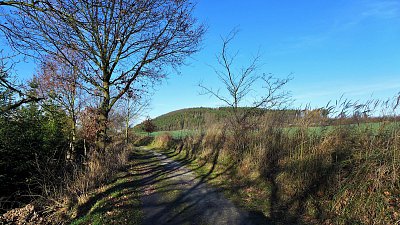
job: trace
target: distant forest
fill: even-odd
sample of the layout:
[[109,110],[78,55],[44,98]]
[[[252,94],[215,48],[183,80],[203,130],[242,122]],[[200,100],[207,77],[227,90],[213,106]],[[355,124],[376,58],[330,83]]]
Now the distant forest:
[[[250,115],[254,120],[268,122],[266,123],[274,122],[274,124],[285,127],[298,126],[306,119],[309,126],[328,126],[332,125],[368,123],[390,121],[399,121],[400,118],[396,116],[388,116],[370,117],[361,115],[357,113],[344,116],[331,116],[327,109],[322,108],[305,110],[295,109],[276,110],[266,109],[258,109],[243,107],[237,109],[239,113],[248,111],[248,110],[252,111]],[[232,118],[234,108],[224,107],[214,108],[200,107],[198,108],[190,108],[182,109],[170,112],[157,117],[151,120],[156,127],[155,131],[191,130],[205,130],[216,124],[226,123],[228,118]],[[134,132],[142,132],[143,123],[136,125],[133,129]],[[258,120],[261,116],[263,120]]]
[[[182,109],[170,112],[155,118],[152,120],[156,128],[157,131],[167,131],[187,129],[194,130],[198,130],[207,129],[210,125],[218,123],[223,122],[232,115],[232,108],[227,107],[211,108],[202,107],[198,108],[192,108]],[[248,110],[252,111],[251,116],[257,116],[276,115],[280,115],[280,119],[287,122],[293,121],[293,119],[301,114],[301,111],[297,110],[277,110],[255,109],[243,107],[242,108],[238,108],[238,110],[243,112]],[[134,127],[134,131],[140,131],[142,124],[139,124]]]

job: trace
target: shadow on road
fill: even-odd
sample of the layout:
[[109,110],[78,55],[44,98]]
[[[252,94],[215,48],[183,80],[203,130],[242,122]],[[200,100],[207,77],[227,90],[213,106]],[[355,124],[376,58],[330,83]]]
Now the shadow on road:
[[[274,224],[260,212],[254,211],[248,211],[238,208],[230,201],[226,199],[222,193],[222,187],[211,187],[205,183],[211,179],[215,179],[215,175],[211,176],[218,158],[218,151],[214,156],[214,163],[209,172],[202,176],[197,176],[192,170],[201,169],[204,165],[198,167],[190,170],[185,166],[193,160],[188,157],[179,161],[175,161],[171,159],[174,155],[179,154],[179,152],[170,152],[170,154],[165,155],[143,148],[138,148],[132,153],[130,167],[123,176],[118,177],[114,185],[107,189],[89,198],[87,202],[79,207],[78,212],[78,218],[90,214],[98,214],[105,215],[112,210],[127,211],[131,210],[136,211],[142,210],[143,216],[143,224],[239,224]],[[108,200],[115,193],[121,193],[122,197],[112,201]],[[130,203],[129,199],[124,199],[123,196],[127,196],[141,201],[130,201],[139,203]],[[116,221],[115,223],[129,224],[131,221]],[[229,171],[227,170],[219,175]]]

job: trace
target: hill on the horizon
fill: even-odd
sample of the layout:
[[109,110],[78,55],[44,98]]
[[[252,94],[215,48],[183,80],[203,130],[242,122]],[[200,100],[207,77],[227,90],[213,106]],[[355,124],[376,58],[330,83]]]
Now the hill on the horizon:
[[[156,126],[158,131],[170,131],[187,129],[190,130],[198,130],[205,129],[211,125],[222,122],[231,115],[232,115],[233,109],[228,107],[211,108],[207,107],[200,107],[198,108],[190,108],[182,109],[170,112],[157,117],[152,120]],[[253,115],[261,116],[268,112],[272,112],[283,111],[280,110],[254,109],[253,110]],[[136,131],[141,131],[141,123],[132,128]],[[297,110],[284,110],[292,115],[296,114]],[[241,111],[249,110],[249,108],[242,107],[237,109]]]

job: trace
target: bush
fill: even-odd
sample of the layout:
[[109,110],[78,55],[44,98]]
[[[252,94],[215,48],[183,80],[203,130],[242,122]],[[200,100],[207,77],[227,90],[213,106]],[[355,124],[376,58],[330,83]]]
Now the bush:
[[71,165],[72,169],[64,170],[64,176],[60,183],[46,183],[42,181],[44,192],[43,198],[40,202],[40,205],[47,207],[48,216],[52,222],[65,222],[65,220],[73,219],[77,214],[76,207],[86,203],[89,199],[89,194],[95,189],[111,181],[119,171],[127,165],[132,148],[132,147],[125,145],[124,141],[119,141],[121,142],[111,144],[103,154],[95,151],[90,151],[90,152],[83,164],[75,163]]
[[[66,153],[69,147],[68,135],[69,136],[66,115],[53,106],[47,106],[46,111],[35,104],[16,110],[12,114],[1,114],[0,119],[0,164],[0,209],[4,210],[19,207],[29,202],[31,206],[35,205],[35,210],[40,211],[40,216],[49,216],[46,221],[59,222],[64,222],[69,216],[70,211],[75,205],[80,204],[86,200],[89,192],[110,180],[121,168],[127,164],[128,156],[131,148],[126,146],[122,141],[112,143],[105,152],[101,154],[94,151],[92,144],[78,139],[76,149],[85,149],[84,145],[90,149],[85,157],[73,162],[66,160]],[[19,212],[22,208],[14,212]]]
[[[41,110],[37,105],[33,104],[26,107],[14,111],[13,115],[4,114],[0,116],[0,205],[1,210],[17,207],[30,201],[32,195],[40,195],[42,190],[41,186],[38,181],[43,179],[43,177],[47,180],[59,177],[63,174],[61,172],[65,164],[65,154],[68,147],[68,137],[64,128],[66,115],[56,109],[50,112]],[[45,170],[50,171],[52,175],[48,177],[42,176]],[[6,203],[2,204],[2,199],[7,199]]]
[[139,136],[135,138],[134,139],[133,145],[137,147],[142,146],[146,146],[152,143],[154,139],[154,137],[152,136]]
[[174,140],[171,134],[166,132],[167,133],[164,133],[155,137],[152,143],[153,146],[157,148],[164,149],[169,149],[173,147],[176,142]]

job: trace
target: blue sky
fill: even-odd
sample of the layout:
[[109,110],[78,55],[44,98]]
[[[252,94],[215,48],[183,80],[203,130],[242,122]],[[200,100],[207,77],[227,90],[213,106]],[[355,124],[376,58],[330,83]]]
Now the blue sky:
[[218,80],[210,65],[216,65],[215,55],[221,48],[221,35],[225,36],[236,26],[240,31],[231,45],[231,50],[239,50],[237,61],[238,67],[245,65],[260,50],[262,56],[260,73],[271,73],[275,76],[283,78],[292,73],[293,80],[285,88],[292,92],[296,106],[309,104],[316,107],[325,105],[331,100],[337,100],[343,94],[346,99],[361,100],[372,98],[384,98],[392,97],[400,91],[400,0],[335,0],[309,0],[301,1],[283,0],[277,1],[255,0],[251,1],[199,0],[195,14],[199,20],[207,24],[208,30],[203,45],[203,50],[194,56],[189,65],[181,68],[181,75],[172,74],[157,90],[153,98],[152,110],[148,114],[153,117],[176,109],[201,106],[222,106],[221,102],[207,96],[198,95],[200,90],[197,86],[200,80],[218,88]]
[[[181,74],[172,73],[162,84],[156,87],[149,116],[154,117],[173,110],[191,107],[211,107],[222,106],[221,102],[207,96],[199,95],[200,90],[197,85],[201,81],[217,88],[220,84],[211,66],[216,66],[216,55],[221,49],[221,36],[226,36],[233,28],[238,27],[240,31],[231,45],[231,49],[239,52],[236,63],[237,67],[244,66],[260,50],[262,58],[259,73],[271,73],[277,77],[283,78],[292,73],[293,80],[286,86],[286,90],[291,91],[295,100],[294,107],[309,104],[315,107],[324,106],[330,100],[339,99],[342,94],[349,99],[385,98],[393,96],[400,91],[400,0],[306,0],[302,1],[284,0],[254,0],[250,1],[224,0],[198,0],[195,16],[209,27],[205,36],[202,50],[187,61],[188,65],[180,69]],[[20,74],[24,74],[28,71],[34,72],[32,65],[20,63],[17,69]]]

